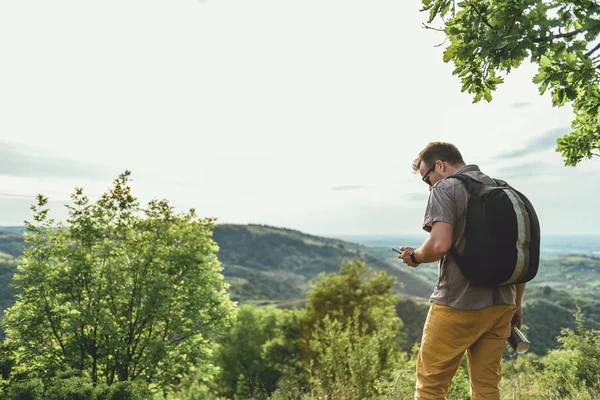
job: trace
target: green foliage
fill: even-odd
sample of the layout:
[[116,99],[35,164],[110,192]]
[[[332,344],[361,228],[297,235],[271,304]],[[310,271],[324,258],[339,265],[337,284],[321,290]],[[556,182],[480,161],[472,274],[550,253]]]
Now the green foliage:
[[371,398],[377,394],[377,381],[384,377],[391,378],[390,369],[400,362],[400,353],[398,344],[398,333],[399,319],[383,319],[377,328],[368,333],[369,328],[367,324],[361,323],[359,311],[356,309],[354,316],[348,320],[343,322],[338,319],[330,320],[327,315],[314,334],[309,346],[316,357],[316,369],[317,375],[313,383],[318,382],[327,387],[331,387],[331,394],[334,398],[357,399]]
[[529,328],[528,337],[531,342],[531,351],[540,354],[545,354],[548,349],[553,349],[559,344],[556,338],[561,334],[561,328],[576,328],[576,322],[573,314],[579,306],[585,316],[584,323],[587,328],[600,328],[600,302],[582,298],[573,297],[568,293],[547,287],[541,288],[528,285],[525,292],[523,304],[524,322]]
[[450,400],[457,400],[470,399],[470,382],[468,372],[467,362],[467,358],[466,353],[461,361],[461,364],[450,385],[448,392],[447,399]]
[[6,389],[7,397],[11,399],[18,400],[40,400],[44,399],[43,395],[44,389],[44,385],[41,379],[37,378],[33,378],[25,381],[14,382]]
[[600,398],[600,331],[584,328],[583,314],[579,312],[575,314],[576,326],[575,330],[564,329],[559,339],[560,347],[552,350],[546,357],[538,357],[534,353],[510,359],[503,362],[503,379],[501,383],[502,393],[509,398],[540,400],[551,399],[585,399],[590,400]]
[[203,365],[208,357],[209,343],[228,323],[233,306],[225,292],[226,286],[220,273],[221,267],[215,255],[216,244],[210,239],[214,222],[210,219],[198,219],[193,210],[186,214],[175,214],[166,200],[150,202],[146,209],[142,209],[131,193],[128,171],[119,177],[111,188],[93,205],[80,188],[73,193],[67,224],[56,226],[48,216],[47,199],[39,194],[32,223],[28,223],[25,235],[26,247],[14,281],[18,291],[15,304],[7,310],[4,322],[7,334],[6,347],[13,349],[19,373],[49,381],[66,367],[78,371],[80,378],[105,383],[113,390],[129,383],[115,384],[139,379],[165,386],[176,384],[192,366]]
[[97,391],[97,400],[145,400],[150,399],[152,395],[147,386],[144,382],[136,381],[121,381],[115,383],[108,387],[101,387],[101,389]]
[[262,310],[257,309],[253,306],[247,305],[240,308],[235,323],[219,342],[215,355],[215,365],[221,369],[216,379],[216,392],[228,398],[252,395],[256,398],[264,398],[274,392],[281,377],[285,375],[292,376],[298,376],[302,372],[299,356],[300,320],[302,311],[292,310],[282,310],[270,307]]
[[214,399],[217,397],[211,393],[214,391],[206,384],[201,381],[196,375],[192,375],[186,379],[190,381],[185,383],[176,393],[170,393],[166,399],[171,400],[205,400]]
[[[36,360],[26,362],[20,342],[11,337],[0,346],[0,398],[58,398],[129,399],[209,400],[243,398],[281,400],[340,398],[407,399],[414,395],[415,371],[414,359],[405,353],[420,338],[428,307],[427,301],[395,297],[393,278],[367,270],[361,262],[344,263],[337,274],[322,274],[309,293],[304,311],[242,306],[232,327],[223,329],[225,322],[206,334],[197,353],[192,352],[188,366],[173,357],[169,369],[159,366],[171,383],[167,386],[161,379],[149,389],[145,378],[108,385],[103,373],[107,367],[98,367],[98,380],[94,385],[90,368],[91,356],[86,355],[84,367],[61,354],[52,338],[44,343],[56,355],[57,361]],[[597,260],[588,257],[569,256],[543,260],[538,281],[554,287],[527,286],[524,299],[524,316],[533,352],[518,357],[508,350],[503,365],[502,394],[506,399],[599,399],[598,332],[600,325],[600,302],[575,295],[594,296]],[[89,344],[91,330],[85,330],[83,335],[72,327],[83,321],[96,321],[77,300],[75,288],[82,286],[82,293],[102,293],[100,282],[85,272],[99,274],[102,248],[90,239],[91,252],[84,257],[71,246],[55,246],[62,241],[76,243],[75,227],[85,224],[69,224],[41,235],[44,244],[63,251],[45,249],[36,253],[53,255],[35,283],[54,297],[51,317],[63,324],[63,337]],[[350,244],[311,236],[292,231],[260,226],[238,227],[242,233],[229,231],[230,226],[220,232],[221,256],[231,262],[228,252],[236,250],[233,244],[247,233],[247,246],[236,255],[236,263],[243,263],[246,257],[255,261],[257,274],[257,279],[262,281],[281,272],[275,264],[301,271],[318,270],[313,264],[336,252],[353,248]],[[468,399],[467,367],[463,363],[451,385],[448,399]],[[270,267],[259,267],[263,255],[253,256],[251,244],[266,240],[278,249]],[[113,295],[134,291],[125,287],[132,279],[116,265],[111,271],[121,291],[113,288]],[[109,239],[111,254],[118,255],[131,250],[126,239],[113,244]],[[297,240],[305,244],[300,246],[309,256],[284,257]],[[27,255],[21,264],[34,271],[39,260]],[[97,324],[99,332],[109,332],[106,322],[104,310]],[[121,327],[112,334],[120,336],[128,325],[126,315],[121,317]],[[68,259],[83,264],[76,270],[65,268]],[[143,302],[134,312],[141,317],[149,313]],[[104,229],[108,238],[115,238],[116,228]],[[99,337],[98,343],[113,344],[111,337]],[[68,277],[77,277],[80,285],[66,284]],[[144,257],[149,249],[139,245],[135,248]],[[584,316],[574,317],[573,312],[578,304]],[[15,268],[16,260],[8,254],[9,268]],[[206,230],[206,247],[215,249]],[[32,312],[23,314],[27,323],[34,317]],[[541,354],[560,345],[547,356],[537,356],[534,352]],[[374,259],[361,248],[361,258]],[[140,222],[136,229],[153,230]],[[127,300],[116,296],[120,308]],[[134,271],[137,264],[130,260],[127,265]],[[205,272],[218,274],[218,266]],[[138,290],[145,287],[140,275]],[[223,334],[216,344],[216,334],[220,330]],[[557,342],[561,327],[567,328]],[[258,288],[257,297],[264,297],[262,289]],[[202,255],[212,261],[211,252]],[[37,306],[43,317],[46,309]],[[45,232],[42,223],[35,227]],[[290,298],[279,292],[278,298]],[[42,365],[51,366],[42,373]],[[160,288],[157,282],[148,287]],[[175,223],[180,215],[169,220]],[[278,231],[283,240],[276,240]],[[36,291],[31,287],[29,297]],[[168,265],[157,261],[163,268]]]
[[517,397],[517,394],[522,394],[526,393],[531,394],[540,392],[539,384],[544,365],[540,361],[540,357],[533,353],[529,353],[517,356],[514,352],[510,352],[510,358],[502,360],[502,379],[500,383],[502,393],[508,398],[531,398],[526,396]]
[[375,275],[359,261],[341,264],[339,274],[321,274],[318,282],[313,285],[309,293],[305,316],[302,322],[302,333],[304,349],[304,360],[310,370],[315,372],[310,381],[320,387],[328,388],[333,398],[358,399],[371,398],[377,394],[377,380],[391,373],[392,369],[400,360],[400,348],[402,344],[400,333],[402,322],[394,312],[398,297],[391,292],[395,280],[383,272]]
[[600,58],[598,53],[600,45],[595,43],[600,32],[600,4],[594,0],[423,0],[423,10],[429,13],[428,23],[438,20],[443,21],[443,30],[451,42],[444,52],[444,62],[453,62],[455,66],[454,72],[462,81],[462,91],[474,94],[474,103],[483,100],[492,101],[492,93],[504,79],[500,75],[520,66],[527,59],[539,65],[539,72],[533,79],[541,94],[551,91],[553,105],[559,107],[568,103],[572,105],[575,117],[572,123],[573,132],[557,140],[557,151],[562,153],[566,165],[574,166],[583,159],[599,155],[596,150],[600,149]]
[[405,337],[405,342],[403,346],[403,351],[410,352],[414,345],[421,342],[423,329],[430,305],[428,301],[412,299],[404,297],[401,297],[396,305],[396,312],[397,314],[403,322],[402,336]]
[[560,396],[566,397],[581,388],[597,388],[600,383],[600,331],[587,329],[583,326],[583,314],[579,312],[575,315],[576,323],[576,331],[569,329],[564,329],[559,340],[561,345],[559,349],[551,351],[544,360],[546,370],[543,378],[546,385],[553,388]]
[[[343,262],[338,273],[327,274],[323,273],[319,275],[319,281],[313,284],[307,296],[306,314],[303,320],[303,336],[309,339],[327,315],[332,320],[339,320],[346,324],[357,312],[360,325],[364,325],[369,333],[378,327],[378,318],[397,318],[394,309],[395,305],[398,301],[398,296],[391,292],[396,280],[383,272],[375,274],[361,262],[357,260],[355,262]],[[399,329],[402,325],[400,321]]]
[[44,398],[48,400],[95,400],[96,398],[94,391],[94,387],[93,383],[89,377],[72,376],[68,378],[57,378],[53,379],[51,385],[46,389]]

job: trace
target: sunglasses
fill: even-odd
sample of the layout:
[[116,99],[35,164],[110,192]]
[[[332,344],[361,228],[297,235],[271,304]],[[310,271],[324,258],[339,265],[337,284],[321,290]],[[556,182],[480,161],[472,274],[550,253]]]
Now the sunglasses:
[[[425,174],[422,178],[422,181],[429,185],[430,186],[432,186],[432,184],[428,177],[435,169],[437,161],[433,165],[433,166],[428,169]],[[444,160],[440,160],[441,162],[445,162]]]

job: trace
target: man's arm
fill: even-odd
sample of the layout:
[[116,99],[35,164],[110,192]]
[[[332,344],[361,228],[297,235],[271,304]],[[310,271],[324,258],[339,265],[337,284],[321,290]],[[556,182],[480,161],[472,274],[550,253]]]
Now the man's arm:
[[526,287],[526,283],[516,284],[516,310],[511,323],[519,328],[521,328],[522,323],[522,298]]
[[453,236],[453,227],[451,224],[444,222],[436,222],[432,225],[432,229],[430,235],[420,247],[416,249],[414,255],[416,260],[420,263],[428,263],[437,261],[446,255],[451,248]]
[[403,247],[402,250],[405,250],[404,254],[400,257],[407,265],[414,267],[421,263],[429,263],[439,260],[447,254],[452,244],[453,236],[453,227],[451,224],[444,222],[434,222],[430,235],[425,241],[414,253],[414,257],[418,264],[413,263],[410,258],[410,252],[414,249],[407,247]]

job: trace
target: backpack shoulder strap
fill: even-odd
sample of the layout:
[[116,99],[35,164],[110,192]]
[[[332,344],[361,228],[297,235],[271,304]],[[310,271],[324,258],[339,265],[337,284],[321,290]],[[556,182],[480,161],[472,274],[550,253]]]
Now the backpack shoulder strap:
[[463,174],[455,174],[445,178],[448,179],[452,178],[457,179],[462,182],[470,193],[475,193],[483,184],[475,179]]
[[510,188],[510,185],[505,181],[500,179],[492,178],[498,187],[506,187]]

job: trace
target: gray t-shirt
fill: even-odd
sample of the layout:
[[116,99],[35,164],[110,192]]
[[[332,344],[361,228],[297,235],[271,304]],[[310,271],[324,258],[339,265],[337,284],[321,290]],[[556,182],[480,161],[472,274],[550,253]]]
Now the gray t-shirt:
[[[474,310],[500,304],[516,304],[516,292],[515,285],[509,285],[489,288],[472,285],[465,277],[452,257],[449,253],[438,262],[438,279],[430,301],[460,309]],[[460,253],[465,247],[465,228],[468,193],[463,183],[457,179],[447,178],[437,182],[431,190],[425,214],[423,229],[430,232],[434,222],[445,222],[453,225],[453,245]],[[493,180],[488,176],[482,173],[477,165],[468,165],[460,169],[457,173],[465,174],[485,184],[494,184]]]

